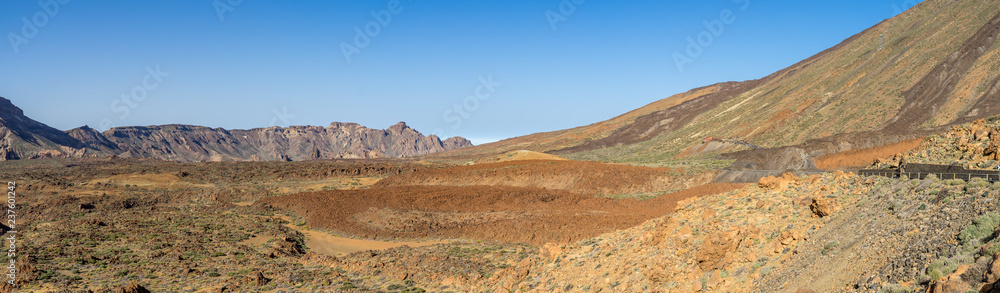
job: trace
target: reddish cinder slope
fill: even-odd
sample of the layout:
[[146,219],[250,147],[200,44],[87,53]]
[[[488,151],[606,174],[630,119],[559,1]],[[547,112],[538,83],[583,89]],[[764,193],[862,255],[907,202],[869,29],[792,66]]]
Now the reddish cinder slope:
[[379,187],[363,190],[341,190],[294,194],[263,199],[254,205],[280,210],[289,210],[304,218],[308,225],[341,234],[373,239],[422,238],[464,238],[491,241],[518,242],[538,245],[551,242],[570,243],[620,229],[631,227],[653,218],[672,212],[677,202],[686,198],[724,192],[745,186],[741,184],[713,184],[662,196],[647,201],[619,200],[547,189],[488,186],[413,186]]

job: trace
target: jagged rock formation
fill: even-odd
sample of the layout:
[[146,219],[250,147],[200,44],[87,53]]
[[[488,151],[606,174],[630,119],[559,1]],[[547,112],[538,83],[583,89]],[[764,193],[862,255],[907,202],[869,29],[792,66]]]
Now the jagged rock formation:
[[371,129],[355,123],[332,123],[328,127],[312,126],[273,127],[244,130],[230,130],[188,125],[141,126],[112,128],[102,133],[87,126],[63,132],[27,117],[10,100],[0,97],[0,160],[52,157],[110,156],[165,159],[184,162],[205,161],[262,161],[281,160],[288,161],[348,158],[388,158],[411,157],[470,146],[471,142],[464,138],[456,137],[443,140],[434,135],[425,136],[401,122],[385,130]]
[[185,125],[172,125],[137,127],[117,127],[104,132],[103,136],[118,147],[123,157],[149,157],[180,161],[263,160],[297,160],[351,158],[410,157],[472,145],[468,140],[458,137],[442,140],[435,135],[425,136],[401,122],[385,130],[370,129],[355,123],[334,123],[327,127],[311,126],[274,127],[243,130],[231,130]]

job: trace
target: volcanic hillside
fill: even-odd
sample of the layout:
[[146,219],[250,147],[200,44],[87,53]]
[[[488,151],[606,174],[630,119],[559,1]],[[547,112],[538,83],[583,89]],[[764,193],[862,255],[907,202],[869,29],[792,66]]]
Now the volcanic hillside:
[[[748,149],[741,145],[719,143],[705,151],[693,151],[702,148],[702,139],[708,136],[741,139],[767,148],[796,146],[812,157],[831,153],[892,143],[942,131],[941,127],[1000,114],[1000,51],[995,41],[1000,31],[1000,4],[990,0],[928,0],[893,18],[884,21],[792,66],[756,80],[720,83],[678,94],[609,120],[571,129],[530,135],[466,149],[433,155],[442,158],[472,157],[523,149],[551,153],[573,159],[603,160],[635,162],[708,155]],[[731,158],[754,157],[751,151]]]

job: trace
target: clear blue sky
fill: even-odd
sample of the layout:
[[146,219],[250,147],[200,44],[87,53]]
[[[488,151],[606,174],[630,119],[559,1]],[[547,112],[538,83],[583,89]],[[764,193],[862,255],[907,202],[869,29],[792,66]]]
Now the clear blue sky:
[[[587,0],[501,1],[439,1],[401,0],[393,7],[390,1],[272,1],[250,0],[184,1],[52,1],[44,7],[33,1],[0,1],[0,32],[5,34],[0,49],[0,96],[9,98],[33,118],[63,131],[87,124],[102,131],[108,126],[191,124],[233,129],[293,125],[327,125],[332,121],[353,122],[381,130],[401,120],[425,134],[462,135],[477,143],[545,131],[564,129],[604,120],[677,93],[717,82],[759,78],[808,57],[913,5],[915,0],[788,1],[729,0],[691,1],[609,1]],[[673,53],[687,55],[688,39],[709,34],[712,41],[679,70]],[[721,23],[720,13],[729,10],[721,31],[716,37],[703,23]],[[357,38],[356,27],[366,36]],[[344,44],[351,54],[345,59]]]

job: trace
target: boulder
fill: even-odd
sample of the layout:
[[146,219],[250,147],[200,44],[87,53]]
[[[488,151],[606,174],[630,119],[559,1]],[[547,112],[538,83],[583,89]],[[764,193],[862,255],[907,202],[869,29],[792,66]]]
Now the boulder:
[[833,214],[835,210],[834,200],[821,197],[814,197],[810,206],[810,210],[817,216],[821,217],[825,217]]
[[1000,281],[1000,253],[996,253],[998,254],[994,254],[992,262],[988,266],[985,273],[985,282],[988,284],[994,284]]
[[720,270],[714,270],[710,275],[706,283],[706,286],[708,290],[714,290],[718,288],[722,283],[723,282]]
[[137,283],[133,283],[129,285],[115,290],[115,292],[124,293],[150,293],[150,291]]
[[790,173],[784,173],[778,177],[773,176],[769,176],[761,178],[758,182],[758,186],[761,188],[770,190],[777,189],[782,189],[786,188],[791,182],[795,180],[795,176]]
[[958,267],[957,272],[932,282],[928,290],[928,293],[964,293],[972,290],[972,288],[966,281],[962,279],[962,275],[969,269],[970,265],[963,265]]
[[732,260],[732,253],[736,250],[738,242],[734,241],[728,232],[718,231],[708,236],[702,244],[696,255],[696,260],[700,268],[705,271],[725,268]]
[[553,260],[556,259],[563,254],[566,247],[565,245],[554,243],[547,243],[540,247],[539,252],[542,257]]
[[263,275],[261,271],[255,271],[243,277],[239,283],[241,285],[262,286],[267,284],[270,280]]

